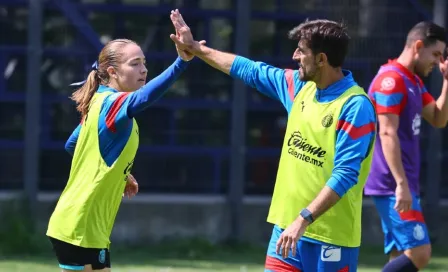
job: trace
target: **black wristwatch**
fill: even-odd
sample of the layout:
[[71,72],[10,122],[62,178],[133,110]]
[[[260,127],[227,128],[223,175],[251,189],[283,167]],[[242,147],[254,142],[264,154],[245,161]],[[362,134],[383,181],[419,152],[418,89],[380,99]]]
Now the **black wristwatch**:
[[304,208],[300,213],[300,217],[301,216],[307,221],[311,224],[314,220],[312,214],[308,209]]

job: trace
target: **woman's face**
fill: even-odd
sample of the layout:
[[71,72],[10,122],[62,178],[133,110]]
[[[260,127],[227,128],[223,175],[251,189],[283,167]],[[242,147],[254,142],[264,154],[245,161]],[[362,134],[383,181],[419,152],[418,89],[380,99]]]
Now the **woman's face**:
[[129,43],[124,46],[121,50],[123,50],[121,58],[120,63],[113,73],[112,77],[115,82],[117,86],[119,91],[126,92],[133,92],[137,90],[146,84],[147,71],[146,66],[146,62],[145,57],[142,50],[138,45],[133,43]]

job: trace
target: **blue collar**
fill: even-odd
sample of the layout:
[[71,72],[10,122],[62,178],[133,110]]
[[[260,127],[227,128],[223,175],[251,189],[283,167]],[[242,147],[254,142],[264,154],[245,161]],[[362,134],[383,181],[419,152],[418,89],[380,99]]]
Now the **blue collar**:
[[104,85],[99,85],[97,92],[99,93],[108,92],[118,92],[118,91],[114,89]]
[[353,77],[351,71],[347,70],[342,70],[344,77],[338,81],[330,85],[325,89],[318,89],[317,87],[316,95],[316,99],[321,102],[326,101],[330,98],[334,99],[338,97],[348,89],[358,84],[353,80]]

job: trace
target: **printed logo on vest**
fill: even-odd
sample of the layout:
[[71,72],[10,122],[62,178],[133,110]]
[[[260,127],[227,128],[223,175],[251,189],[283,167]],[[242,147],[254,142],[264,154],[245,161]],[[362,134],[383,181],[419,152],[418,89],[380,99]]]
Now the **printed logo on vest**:
[[123,174],[125,175],[124,181],[127,182],[127,178],[131,171],[133,166],[134,160],[130,161],[132,162],[129,162],[124,170]]
[[[291,136],[287,143],[289,148],[288,153],[296,158],[308,163],[321,167],[323,167],[323,162],[317,158],[324,158],[326,151],[320,147],[311,145],[307,142],[307,139],[304,139],[299,131],[295,131]],[[314,156],[315,158],[310,157]]]
[[333,115],[334,114],[330,113],[328,114],[323,118],[321,123],[323,127],[327,128],[331,126],[333,122]]

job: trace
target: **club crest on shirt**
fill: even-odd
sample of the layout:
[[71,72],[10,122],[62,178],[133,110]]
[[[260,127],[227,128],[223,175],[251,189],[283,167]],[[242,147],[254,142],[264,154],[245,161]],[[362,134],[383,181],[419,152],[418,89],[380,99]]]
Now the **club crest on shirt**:
[[331,113],[328,114],[323,117],[325,118],[323,118],[321,123],[323,127],[327,128],[331,126],[333,122],[333,114]]
[[389,91],[394,89],[395,85],[395,79],[391,77],[387,77],[383,79],[381,83],[381,90],[384,91]]

